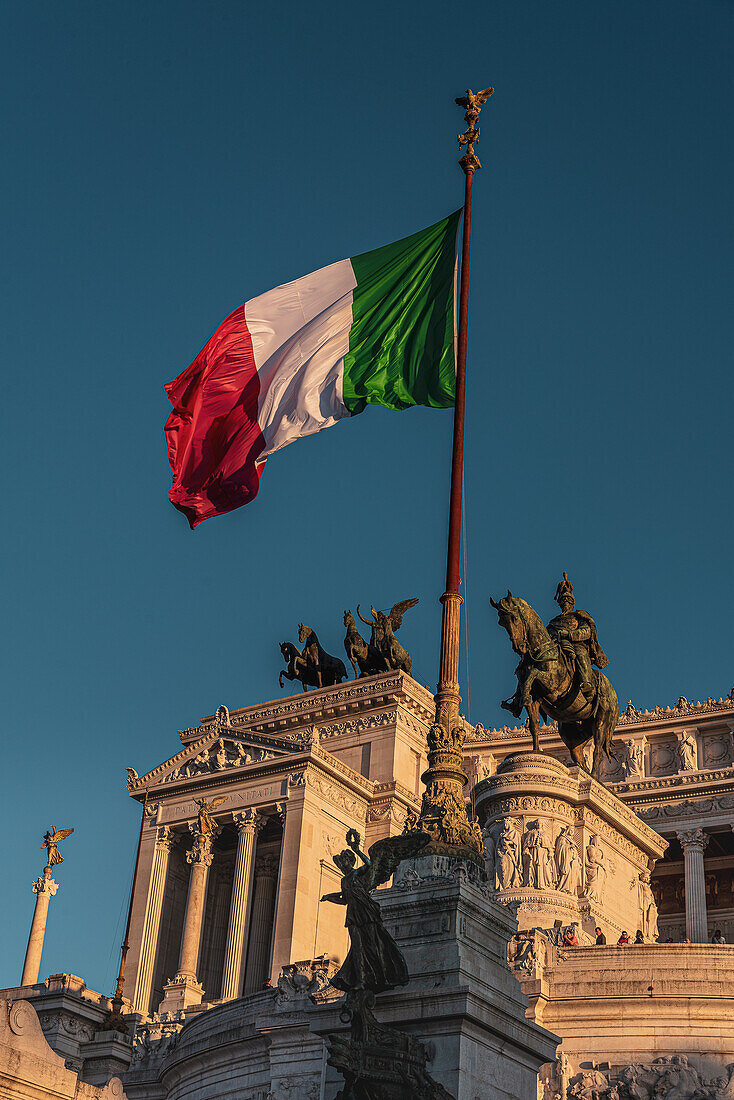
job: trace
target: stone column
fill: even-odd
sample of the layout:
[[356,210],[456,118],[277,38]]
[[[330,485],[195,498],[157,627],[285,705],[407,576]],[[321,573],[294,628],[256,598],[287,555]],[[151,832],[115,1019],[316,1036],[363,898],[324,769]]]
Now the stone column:
[[234,823],[238,830],[238,842],[224,964],[221,995],[222,999],[231,999],[240,996],[247,930],[246,925],[252,875],[253,856],[256,833],[265,820],[252,808],[233,815]]
[[33,883],[32,889],[36,896],[35,906],[21,980],[21,985],[35,985],[38,979],[50,898],[55,895],[59,885],[51,878],[51,867],[47,866],[44,870],[44,875]]
[[177,837],[168,826],[160,826],[156,831],[156,840],[151,871],[141,938],[140,957],[137,971],[133,1001],[136,1011],[147,1014],[150,1009],[150,1000],[155,962],[157,953],[160,925],[170,851]]
[[185,856],[191,867],[187,903],[180,958],[177,977],[191,978],[195,983],[203,921],[208,873],[213,860],[212,846],[213,836],[199,834],[193,848]]
[[679,831],[677,835],[683,849],[684,855],[686,920],[686,933],[691,942],[704,943],[708,941],[706,900],[703,853],[710,837],[700,827],[687,830]]
[[245,994],[259,990],[267,977],[275,902],[275,884],[278,871],[279,860],[276,855],[264,855],[257,858],[255,864],[252,914],[250,940],[244,990]]
[[164,986],[164,997],[158,1009],[159,1013],[175,1012],[203,1002],[204,989],[197,979],[197,969],[204,914],[208,873],[213,860],[212,844],[218,829],[211,833],[201,834],[192,822],[188,826],[196,838],[194,847],[186,853],[186,859],[191,865],[187,903],[178,971],[173,979]]

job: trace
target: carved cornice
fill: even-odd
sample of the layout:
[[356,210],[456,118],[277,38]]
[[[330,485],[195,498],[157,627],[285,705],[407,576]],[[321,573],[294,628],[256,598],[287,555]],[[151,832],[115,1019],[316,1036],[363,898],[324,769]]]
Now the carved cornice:
[[[609,784],[608,789],[619,796],[641,795],[653,791],[671,790],[678,787],[700,785],[705,786],[713,782],[728,780],[734,783],[734,765],[730,765],[724,768],[693,772],[682,772],[660,777],[647,777],[621,783]],[[636,798],[627,797],[625,801],[637,802]]]
[[319,727],[319,738],[326,739],[356,733],[360,733],[368,729],[378,728],[392,725],[396,723],[398,713],[397,708],[372,714],[368,714],[355,718],[333,723]]
[[[620,714],[616,730],[628,732],[631,726],[647,726],[664,722],[675,722],[682,718],[694,717],[698,719],[713,716],[734,722],[734,688],[728,697],[690,703],[683,698],[675,705],[671,707],[658,706],[647,710],[638,710],[633,707]],[[502,740],[523,740],[529,743],[530,735],[527,725],[512,727],[508,726],[486,729],[478,722],[469,740],[486,742],[488,748]],[[558,741],[557,722],[550,722],[540,728],[541,742]]]
[[700,814],[711,815],[731,813],[734,808],[734,793],[729,793],[716,798],[686,799],[682,802],[674,802],[662,804],[644,805],[638,809],[638,814],[648,820],[657,820],[664,818],[694,817]]
[[[392,671],[369,677],[365,677],[332,687],[318,689],[230,712],[230,726],[237,730],[244,728],[263,733],[268,726],[282,731],[289,726],[300,726],[318,719],[327,721],[332,717],[368,709],[373,710],[381,703],[397,703],[429,721],[432,719],[434,706],[432,694],[405,673]],[[200,729],[206,728],[216,720],[211,716],[204,719]],[[195,730],[182,731],[182,737],[197,733]]]

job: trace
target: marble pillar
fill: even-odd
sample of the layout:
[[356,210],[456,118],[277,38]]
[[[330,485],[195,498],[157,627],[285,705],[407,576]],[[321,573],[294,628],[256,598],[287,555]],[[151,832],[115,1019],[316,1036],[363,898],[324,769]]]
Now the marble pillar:
[[238,832],[238,842],[223,971],[221,999],[231,999],[240,996],[246,947],[247,919],[251,889],[254,850],[256,834],[265,819],[253,809],[233,814],[233,820]]
[[249,948],[244,990],[245,994],[259,990],[268,975],[270,948],[272,938],[275,901],[275,891],[279,860],[276,855],[264,855],[257,858],[255,864],[252,913]]
[[703,853],[709,839],[707,834],[700,828],[679,831],[677,835],[683,849],[684,857],[686,919],[686,935],[694,943],[708,943],[706,896]]
[[147,1014],[150,1009],[150,1001],[154,969],[158,946],[161,918],[170,851],[176,839],[175,833],[167,826],[159,826],[157,831],[141,939],[140,958],[136,977],[133,1001],[136,1011]]
[[177,1011],[203,1002],[204,990],[197,977],[197,969],[203,923],[208,873],[213,860],[212,844],[217,831],[206,834],[200,833],[195,825],[189,822],[189,827],[196,838],[194,846],[185,855],[191,866],[187,903],[178,970],[174,978],[164,985],[164,997],[159,1008],[160,1013]]
[[38,979],[42,953],[50,898],[55,895],[59,885],[51,878],[51,867],[47,866],[44,870],[44,875],[33,883],[32,889],[36,896],[36,900],[21,980],[21,985],[35,985]]

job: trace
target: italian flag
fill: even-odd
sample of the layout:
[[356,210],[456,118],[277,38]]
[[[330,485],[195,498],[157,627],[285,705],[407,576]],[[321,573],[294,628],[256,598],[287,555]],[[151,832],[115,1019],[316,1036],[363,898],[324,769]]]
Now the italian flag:
[[434,225],[397,242],[333,264],[246,301],[223,322],[190,366],[165,388],[173,408],[165,427],[173,479],[169,499],[188,519],[192,529],[206,518],[227,512],[255,498],[266,458],[286,445],[363,411],[369,403],[400,411],[414,405],[453,407],[455,396],[455,340],[454,309],[457,235],[460,210]]

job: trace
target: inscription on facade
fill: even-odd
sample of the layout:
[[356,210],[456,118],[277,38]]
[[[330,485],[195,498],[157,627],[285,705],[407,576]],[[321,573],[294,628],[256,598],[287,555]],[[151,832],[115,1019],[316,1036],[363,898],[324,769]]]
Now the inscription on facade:
[[[244,806],[262,804],[275,801],[287,797],[287,778],[273,783],[244,790],[236,791],[226,795],[226,802],[222,803],[221,814]],[[162,804],[158,819],[159,823],[188,820],[197,816],[199,807],[192,798],[177,802]]]

